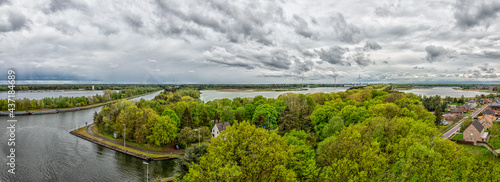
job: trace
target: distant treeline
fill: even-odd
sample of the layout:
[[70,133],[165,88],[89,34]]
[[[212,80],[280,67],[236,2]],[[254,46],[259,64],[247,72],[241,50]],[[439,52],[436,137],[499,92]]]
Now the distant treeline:
[[[119,90],[132,88],[143,87],[148,87],[148,88],[152,87],[165,88],[169,86],[167,85],[151,84],[136,84],[138,85],[130,84],[46,84],[42,85],[18,85],[13,89],[17,91],[23,90],[21,91],[36,90],[77,90],[81,89],[86,90],[92,90],[93,85],[95,90]],[[11,90],[6,86],[8,85],[0,85],[0,91],[6,91]]]
[[[107,101],[127,98],[132,96],[144,94],[156,91],[163,89],[159,87],[154,87],[128,86],[118,92],[110,90],[104,90],[103,95],[97,95],[87,97],[83,96],[79,97],[65,97],[61,96],[57,97],[47,97],[39,100],[35,99],[30,99],[24,98],[15,100],[15,109],[20,111],[27,110],[50,109],[65,108],[78,107],[107,102]],[[4,111],[8,109],[8,102],[5,98],[0,101],[0,109]]]
[[392,85],[393,89],[409,89],[416,88],[435,87],[459,87],[463,89],[477,89],[477,88],[481,89],[485,89],[490,90],[489,88],[491,87],[495,88],[492,90],[497,91],[498,91],[500,87],[500,85],[482,84],[394,84]]
[[196,84],[188,85],[192,88],[195,88],[200,90],[207,89],[211,90],[232,89],[250,89],[269,90],[290,89],[298,89],[302,88],[302,86],[306,87],[307,85],[309,88],[326,87],[339,87],[344,85],[338,84],[308,84],[304,83],[303,85],[301,84]]

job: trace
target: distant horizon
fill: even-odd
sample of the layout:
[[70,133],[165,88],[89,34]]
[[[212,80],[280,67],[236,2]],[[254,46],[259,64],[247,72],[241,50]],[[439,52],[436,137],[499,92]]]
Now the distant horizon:
[[[292,84],[302,84],[301,82],[287,83],[200,83],[192,82],[180,83],[162,82],[164,83],[156,82],[127,82],[105,81],[93,81],[71,80],[16,80],[16,85],[33,85],[56,84],[66,84],[87,85],[94,84],[98,85],[103,84],[122,84],[141,85],[139,84],[154,85],[156,84],[161,85],[194,85],[198,84],[209,85],[242,85],[246,84],[251,85],[255,85]],[[347,85],[355,83],[356,84],[360,83],[373,85],[374,84],[467,84],[490,85],[499,85],[500,81],[485,81],[481,82],[477,81],[459,82],[448,82],[444,81],[428,82],[386,82],[388,83],[380,82],[362,82],[346,82],[332,83],[310,82],[303,82],[304,85],[316,84],[339,85]],[[6,80],[0,80],[0,85],[8,85]]]

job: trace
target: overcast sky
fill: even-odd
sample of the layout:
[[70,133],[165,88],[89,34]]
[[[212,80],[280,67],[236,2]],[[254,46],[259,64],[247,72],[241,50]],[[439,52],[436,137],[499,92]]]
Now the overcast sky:
[[121,82],[144,83],[201,83],[300,83],[302,75],[305,82],[318,83],[339,83],[356,82],[359,76],[365,82],[464,82],[475,81],[484,82],[500,80],[500,1],[394,1],[380,0],[310,1],[204,0],[103,1],[99,0],[0,0],[0,70],[6,78],[7,68],[15,68],[19,80],[56,80],[115,83]]

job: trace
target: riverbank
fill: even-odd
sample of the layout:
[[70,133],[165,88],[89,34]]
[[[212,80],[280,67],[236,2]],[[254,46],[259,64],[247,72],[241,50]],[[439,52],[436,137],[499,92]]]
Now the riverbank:
[[497,92],[489,90],[472,89],[464,89],[460,87],[453,87],[454,90],[458,90],[469,91],[475,91],[479,92],[492,93],[497,93]]
[[[121,99],[116,99],[118,100],[113,100],[102,103],[98,103],[85,106],[68,108],[62,108],[43,110],[36,110],[16,111],[13,113],[16,115],[33,115],[52,114],[56,114],[60,112],[71,112],[76,111],[89,109],[98,107],[114,103]],[[146,95],[154,93],[159,91],[155,91],[149,93],[123,98],[126,100],[132,99]],[[8,111],[0,111],[0,116],[7,116],[11,113]]]
[[184,150],[179,150],[171,153],[167,152],[163,152],[152,150],[147,149],[132,145],[128,144],[124,148],[123,141],[113,140],[99,134],[96,128],[93,128],[93,124],[86,126],[69,132],[76,136],[91,142],[113,150],[135,157],[141,159],[148,161],[152,161],[173,159],[177,158],[179,154],[184,153]]

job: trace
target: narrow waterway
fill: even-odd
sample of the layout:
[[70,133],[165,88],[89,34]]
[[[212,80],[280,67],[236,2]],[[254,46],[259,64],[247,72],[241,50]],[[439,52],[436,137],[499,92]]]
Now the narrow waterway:
[[[16,164],[15,175],[8,173],[7,157],[10,153],[10,148],[7,144],[10,134],[7,129],[10,123],[5,121],[10,118],[4,116],[0,117],[0,164],[0,181],[95,181],[146,181],[146,166],[142,160],[108,149],[69,134],[69,131],[79,126],[92,123],[93,117],[93,113],[100,111],[102,107],[92,109],[70,112],[54,114],[40,115],[16,116],[17,121],[15,135]],[[173,176],[174,160],[168,160],[166,161],[153,161],[149,163],[150,180],[158,176],[164,177]],[[160,92],[157,92],[137,98],[151,99]]]

